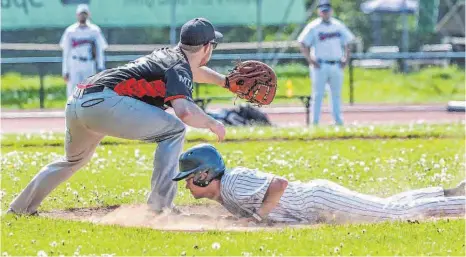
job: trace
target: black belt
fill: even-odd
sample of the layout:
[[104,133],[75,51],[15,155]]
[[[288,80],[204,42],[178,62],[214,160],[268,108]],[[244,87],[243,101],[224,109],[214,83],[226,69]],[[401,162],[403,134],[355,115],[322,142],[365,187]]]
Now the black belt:
[[90,58],[82,57],[78,56],[80,57],[76,56],[72,56],[72,59],[81,61],[85,62],[87,61],[91,61],[94,59]]
[[84,95],[92,93],[102,92],[105,88],[105,86],[94,86],[96,87],[91,87],[84,89],[83,94]]
[[86,88],[84,89],[76,88],[75,93],[74,91],[74,96],[77,98],[79,98],[83,96],[84,95],[94,93],[102,92],[105,88],[105,86],[95,86],[93,87]]
[[319,58],[318,62],[321,63],[333,64],[337,64],[341,63],[341,61],[337,61],[325,60],[320,60]]

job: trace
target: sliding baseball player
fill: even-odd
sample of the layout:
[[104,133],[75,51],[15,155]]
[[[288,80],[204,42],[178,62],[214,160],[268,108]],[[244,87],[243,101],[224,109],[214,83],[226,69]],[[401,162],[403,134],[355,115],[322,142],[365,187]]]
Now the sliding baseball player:
[[357,193],[330,181],[318,179],[304,183],[298,182],[289,182],[283,178],[256,170],[240,167],[227,170],[220,154],[212,145],[202,144],[189,149],[180,156],[180,171],[173,181],[186,180],[186,187],[196,199],[207,198],[218,202],[234,215],[241,218],[246,223],[263,221],[293,223],[309,223],[343,221],[348,220],[370,222],[390,220],[403,220],[421,217],[454,216],[465,216],[465,180],[453,189],[444,189],[440,187],[433,187],[409,191],[387,198],[383,198]]

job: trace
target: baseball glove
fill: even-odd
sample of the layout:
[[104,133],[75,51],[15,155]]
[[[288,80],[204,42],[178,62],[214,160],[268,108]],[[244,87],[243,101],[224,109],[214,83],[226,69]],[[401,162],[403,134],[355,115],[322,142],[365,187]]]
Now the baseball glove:
[[257,61],[245,61],[237,64],[231,72],[226,77],[226,86],[230,91],[234,93],[239,97],[259,106],[263,105],[267,105],[271,103],[275,96],[277,87],[277,78],[275,72],[267,64]]

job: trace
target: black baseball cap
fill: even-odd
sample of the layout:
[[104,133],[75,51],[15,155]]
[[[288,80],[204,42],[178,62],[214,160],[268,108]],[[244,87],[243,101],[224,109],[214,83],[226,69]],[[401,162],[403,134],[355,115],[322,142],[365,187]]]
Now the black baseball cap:
[[216,40],[223,38],[223,36],[219,31],[215,31],[214,27],[210,21],[204,18],[196,18],[187,22],[181,27],[180,40],[181,43],[187,45],[195,46],[199,45],[203,45],[211,41]]

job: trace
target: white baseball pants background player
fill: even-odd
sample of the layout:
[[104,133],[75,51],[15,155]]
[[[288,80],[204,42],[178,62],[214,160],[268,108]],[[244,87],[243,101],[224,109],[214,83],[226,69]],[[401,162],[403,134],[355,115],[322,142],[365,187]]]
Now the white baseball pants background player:
[[310,66],[310,76],[312,80],[312,97],[313,101],[312,110],[313,115],[312,120],[313,124],[315,125],[319,124],[322,104],[325,95],[326,85],[328,85],[330,90],[332,109],[332,114],[336,124],[341,125],[343,124],[343,119],[341,113],[341,93],[343,81],[343,70],[341,66],[340,62],[330,63],[322,61],[318,63],[321,67],[317,68],[314,66]]

